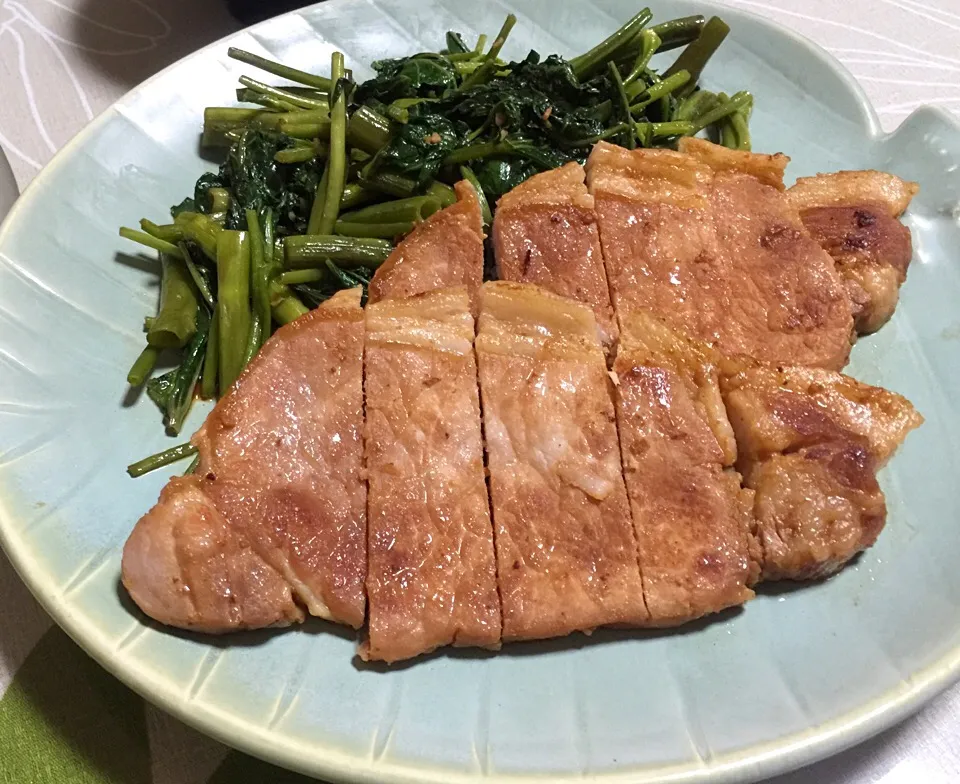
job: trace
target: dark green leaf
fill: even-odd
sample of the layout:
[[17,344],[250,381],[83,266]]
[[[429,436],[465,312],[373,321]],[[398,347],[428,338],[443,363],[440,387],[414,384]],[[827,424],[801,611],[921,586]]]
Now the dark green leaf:
[[174,218],[182,212],[198,212],[195,200],[191,197],[187,197],[178,204],[171,207],[170,210],[171,216]]
[[331,297],[340,290],[363,286],[362,304],[365,304],[368,290],[368,285],[374,274],[375,270],[364,267],[345,269],[328,260],[325,265],[330,273],[322,282],[311,284],[299,284],[292,287],[308,307],[314,308]]
[[385,167],[395,172],[415,175],[421,186],[435,178],[446,156],[452,151],[463,145],[467,128],[464,124],[455,122],[441,115],[432,113],[420,113],[400,127],[389,144],[377,156],[376,165]]
[[473,167],[477,179],[486,194],[492,201],[518,185],[531,176],[539,171],[536,165],[526,159],[504,159],[498,158],[481,161]]
[[460,34],[453,31],[448,31],[446,34],[446,42],[447,52],[451,54],[457,54],[466,53],[470,51]]
[[301,233],[305,231],[317,185],[322,174],[323,161],[318,158],[301,163],[291,164],[278,163],[274,158],[277,151],[290,148],[295,142],[283,134],[255,129],[247,129],[231,147],[217,174],[207,173],[197,181],[194,201],[203,208],[209,210],[208,190],[212,187],[221,187],[230,191],[232,198],[226,221],[226,229],[246,229],[245,209],[253,209],[260,213],[271,207],[277,218],[277,227],[280,234]]
[[440,97],[448,90],[454,89],[458,83],[455,69],[448,59],[435,53],[423,53],[405,58],[380,60],[372,64],[378,75],[358,86],[355,96],[357,103],[363,103],[373,98],[387,104],[401,98],[427,98]]
[[212,188],[225,188],[229,189],[229,181],[225,180],[222,174],[217,174],[209,172],[202,175],[197,181],[195,185],[193,201],[195,208],[193,211],[198,211],[208,215],[212,210],[211,200],[207,192]]
[[164,415],[166,415],[171,397],[175,387],[178,372],[177,368],[158,376],[151,378],[146,384],[146,391],[149,398],[154,402]]

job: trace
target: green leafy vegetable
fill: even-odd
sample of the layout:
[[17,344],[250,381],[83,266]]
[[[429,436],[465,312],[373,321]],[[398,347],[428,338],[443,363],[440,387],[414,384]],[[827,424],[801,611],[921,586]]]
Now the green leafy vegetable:
[[[343,288],[362,286],[365,298],[370,280],[404,234],[457,199],[453,184],[466,178],[478,193],[484,225],[490,230],[496,200],[534,174],[585,159],[601,139],[632,147],[673,147],[681,136],[702,132],[734,149],[750,149],[749,119],[754,98],[744,90],[729,95],[704,89],[700,78],[729,30],[720,19],[692,16],[651,24],[652,13],[644,8],[597,45],[571,60],[531,51],[511,62],[501,58],[517,18],[510,13],[495,36],[480,35],[472,48],[458,32],[447,32],[443,50],[377,61],[373,78],[357,86],[341,52],[332,53],[329,76],[311,73],[233,47],[227,51],[231,58],[282,80],[278,85],[243,75],[235,97],[245,106],[212,106],[204,110],[202,144],[224,155],[219,169],[197,178],[192,195],[170,208],[172,222],[142,219],[139,230],[121,228],[120,235],[161,254],[161,297],[157,315],[146,321],[148,346],[135,359],[127,377],[132,386],[147,385],[147,394],[161,409],[170,432],[179,432],[197,391],[208,399],[224,393],[276,328],[293,321]],[[131,467],[133,475],[192,453],[186,444]],[[161,350],[177,363],[175,369],[150,380]],[[656,55],[683,46],[679,55],[661,74],[655,67]],[[485,280],[497,275],[489,241],[485,247]]]
[[407,58],[379,60],[371,64],[378,76],[359,86],[355,97],[358,103],[365,103],[373,98],[387,104],[403,98],[430,98],[441,97],[446,90],[453,89],[457,86],[457,73],[452,63],[444,56],[432,53],[422,53]]

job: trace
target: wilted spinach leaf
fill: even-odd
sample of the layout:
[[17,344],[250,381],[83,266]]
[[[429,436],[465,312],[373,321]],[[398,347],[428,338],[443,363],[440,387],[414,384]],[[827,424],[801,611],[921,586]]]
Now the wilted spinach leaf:
[[410,118],[407,124],[401,126],[388,146],[378,154],[377,164],[401,173],[417,175],[419,184],[423,185],[435,177],[447,155],[462,145],[468,129],[466,125],[451,120],[439,114],[423,113]]
[[390,103],[400,98],[411,98],[440,97],[446,90],[455,88],[457,84],[457,76],[454,67],[445,57],[432,53],[422,53],[407,58],[379,60],[373,63],[373,67],[377,72],[377,76],[358,86],[355,97],[357,102],[362,103],[370,99],[376,99],[384,103]]
[[163,374],[152,378],[146,382],[146,391],[148,396],[166,416],[167,410],[170,398],[173,392],[178,369],[176,368]]
[[362,286],[362,292],[361,305],[366,303],[369,282],[373,277],[375,270],[365,267],[343,269],[327,259],[326,266],[330,274],[321,282],[314,284],[298,284],[293,287],[296,292],[305,303],[314,308],[334,295],[337,291]]
[[[581,84],[564,58],[554,55],[542,61],[536,52],[531,52],[523,61],[510,63],[501,74],[489,81],[466,89],[448,90],[438,100],[409,107],[410,118],[378,156],[375,164],[403,174],[416,176],[421,186],[438,175],[444,159],[451,153],[468,145],[487,145],[486,154],[492,159],[475,164],[481,185],[491,198],[497,197],[535,173],[562,165],[569,160],[585,158],[594,140],[606,130],[610,119],[612,84],[605,74]],[[496,145],[491,155],[490,144]]]
[[178,205],[173,205],[170,209],[171,217],[175,218],[183,212],[194,212],[198,211],[196,203],[193,197],[185,197]]
[[[289,148],[294,142],[283,134],[252,128],[245,131],[239,140],[232,145],[218,173],[206,173],[197,180],[193,201],[195,208],[207,213],[210,209],[210,200],[206,192],[212,187],[221,187],[230,191],[232,201],[224,224],[231,229],[246,229],[245,209],[253,209],[261,213],[268,207],[274,211],[278,234],[304,233],[317,185],[322,174],[323,162],[318,159],[296,164],[277,163],[274,158],[277,151]],[[182,210],[187,201],[173,209]]]

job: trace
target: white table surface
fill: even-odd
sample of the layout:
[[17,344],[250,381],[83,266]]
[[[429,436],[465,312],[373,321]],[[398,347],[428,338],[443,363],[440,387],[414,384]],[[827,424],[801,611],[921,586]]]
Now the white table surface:
[[[21,190],[62,145],[111,102],[151,74],[189,52],[238,28],[221,2],[189,0],[0,0],[0,140]],[[842,60],[866,88],[886,129],[894,129],[917,105],[935,104],[960,112],[960,0],[727,0],[727,4],[768,16],[818,42]],[[845,753],[795,773],[769,780],[768,784],[943,784],[960,781],[960,689],[958,685],[901,725]],[[148,717],[153,757],[159,761],[154,780],[191,784],[202,781],[225,754],[223,748],[152,708]],[[37,606],[0,553],[0,695],[4,692],[14,671],[51,622]]]

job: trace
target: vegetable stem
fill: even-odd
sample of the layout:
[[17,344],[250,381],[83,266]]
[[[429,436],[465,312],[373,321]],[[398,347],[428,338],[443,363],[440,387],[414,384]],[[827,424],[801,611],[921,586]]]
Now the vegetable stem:
[[225,134],[229,131],[244,127],[262,116],[272,114],[269,110],[240,107],[208,107],[204,109],[203,128],[201,142],[203,147],[220,147],[229,146],[230,141]]
[[174,434],[179,434],[185,419],[194,401],[197,382],[200,375],[205,353],[207,349],[210,326],[210,315],[203,305],[197,307],[197,329],[193,338],[186,348],[174,380],[166,411],[166,426]]
[[124,238],[153,249],[163,254],[167,254],[174,257],[179,257],[180,251],[178,247],[170,242],[158,238],[150,234],[125,227],[121,227],[119,231],[119,235]]
[[316,75],[281,64],[235,47],[230,47],[228,51],[228,57],[258,68],[274,75],[327,92],[331,89],[331,80],[321,76]]
[[653,26],[648,30],[656,33],[661,40],[661,44],[658,51],[663,52],[688,44],[697,39],[706,21],[702,15],[694,15],[666,21]]
[[275,98],[271,96],[265,95],[249,88],[242,87],[237,89],[236,93],[237,101],[240,102],[257,104],[273,111],[282,112],[298,111],[301,107],[295,105],[285,100]]
[[453,205],[457,200],[457,196],[455,191],[451,186],[439,181],[434,181],[426,190],[426,194],[434,198],[439,202],[440,208],[444,208]]
[[653,55],[659,48],[661,44],[661,40],[658,34],[652,28],[641,32],[640,37],[641,47],[636,59],[628,75],[623,81],[624,84],[630,84],[639,78],[645,71]]
[[325,279],[326,275],[323,269],[317,268],[308,268],[293,270],[281,273],[278,279],[281,284],[286,285],[294,285],[318,282]]
[[493,42],[490,49],[485,57],[486,61],[495,63],[503,46],[513,27],[515,26],[517,19],[515,15],[510,13],[506,18],[499,32]]
[[219,235],[223,230],[221,226],[209,216],[194,212],[182,212],[174,220],[175,225],[181,226],[185,239],[190,240],[197,244],[207,257],[212,261],[217,261],[217,244]]
[[275,281],[271,286],[271,303],[273,320],[282,325],[288,324],[310,311],[287,287]]
[[159,225],[145,218],[140,220],[140,226],[142,230],[152,236],[167,242],[175,244],[179,243],[183,238],[182,229],[174,224]]
[[153,370],[159,356],[160,350],[153,346],[147,345],[140,354],[130,369],[127,376],[127,380],[130,385],[134,387],[138,387],[142,385]]
[[467,166],[461,166],[460,169],[461,176],[470,183],[476,193],[480,206],[483,223],[485,227],[489,227],[492,223],[492,213],[483,190],[473,171]]
[[[318,267],[328,258],[342,266],[356,266],[377,267],[390,256],[393,250],[393,244],[384,240],[371,237],[352,237],[332,235],[298,235],[285,238],[284,247],[286,267],[296,269]],[[355,224],[354,225],[374,226],[377,224]]]
[[646,26],[652,18],[652,14],[649,8],[644,8],[631,19],[609,37],[587,52],[574,58],[570,62],[573,72],[581,82],[585,80],[605,67],[608,61],[614,59],[617,52],[623,47],[631,43],[642,28]]
[[249,297],[250,281],[250,245],[248,233],[223,229],[218,239],[217,252],[218,289],[217,311],[219,316],[219,371],[221,392],[229,388],[236,380],[243,368],[246,348],[251,324],[251,313]]
[[396,197],[410,197],[418,190],[416,181],[402,175],[391,172],[377,172],[369,175],[361,173],[359,178],[362,185],[366,188]]
[[208,306],[212,309],[214,306],[214,298],[208,282],[206,278],[196,265],[188,248],[184,242],[180,242],[178,246],[182,255],[188,271],[197,289]]
[[208,345],[205,354],[201,378],[201,396],[205,399],[213,399],[217,397],[219,364],[219,317],[218,310],[214,310],[212,314],[208,336]]
[[687,46],[672,65],[663,74],[663,80],[682,70],[689,71],[690,77],[686,92],[690,92],[699,79],[706,64],[729,33],[730,27],[718,17],[713,16],[703,27],[697,39]]
[[136,478],[156,469],[197,454],[198,448],[189,443],[185,443],[155,454],[129,465],[126,470],[130,477]]
[[257,353],[262,343],[262,328],[259,314],[254,310],[251,319],[251,325],[249,333],[243,361],[244,368],[250,362]]
[[667,78],[639,91],[635,89],[642,85],[637,81],[626,90],[628,97],[632,99],[639,97],[641,100],[631,106],[631,112],[635,114],[641,112],[654,102],[676,91],[688,83],[690,79],[689,71],[681,70]]
[[[345,182],[346,162],[346,91],[340,90],[335,102],[330,108],[331,115],[330,152],[325,174],[326,180],[325,196],[319,220],[311,233],[324,234],[332,234],[339,212],[339,207]],[[344,77],[344,58],[342,53],[334,52],[331,59],[331,79],[335,85]]]
[[367,106],[361,106],[354,111],[347,124],[346,139],[353,147],[357,147],[369,153],[376,153],[388,144],[393,133],[393,127],[390,120]]
[[250,252],[250,284],[251,300],[253,304],[251,324],[247,353],[244,363],[246,365],[262,344],[264,330],[269,334],[270,321],[263,322],[263,311],[260,305],[264,297],[269,297],[268,291],[264,290],[270,277],[266,265],[264,236],[261,229],[257,212],[252,209],[246,209],[245,214],[249,234]]
[[685,136],[693,134],[697,128],[693,123],[682,121],[674,121],[672,122],[646,122],[636,123],[636,132],[642,141],[652,138],[658,138],[674,136]]
[[341,236],[355,238],[375,238],[390,239],[408,234],[417,224],[413,221],[401,221],[386,223],[351,223],[339,219],[335,225],[335,230]]
[[242,85],[262,95],[267,96],[304,109],[324,109],[327,104],[324,99],[310,97],[279,88],[274,87],[242,75],[239,80]]
[[370,224],[406,221],[419,222],[441,209],[441,202],[429,194],[390,201],[345,213],[341,217],[342,221],[350,223]]
[[752,102],[752,97],[749,93],[741,92],[736,94],[727,101],[700,116],[693,124],[693,133],[696,133],[726,117],[747,108]]
[[161,349],[183,347],[189,341],[196,331],[197,301],[194,284],[178,248],[176,256],[161,253],[161,283],[159,308],[156,317],[152,319],[147,335],[148,345]]
[[360,183],[350,183],[345,186],[341,197],[340,210],[348,210],[362,205],[375,200],[379,197],[379,194],[365,188]]
[[296,147],[277,151],[274,156],[274,160],[279,163],[290,164],[301,163],[312,160],[318,157],[323,158],[327,157],[329,150],[328,146],[321,143],[317,143],[304,147]]
[[509,151],[510,149],[509,145],[498,142],[485,142],[466,146],[455,150],[445,157],[443,161],[443,165],[458,165],[481,159]]
[[636,145],[636,129],[633,123],[629,99],[625,91],[623,81],[616,65],[613,61],[608,61],[608,67],[609,75],[614,85],[620,109],[621,121],[625,126],[625,131],[620,137],[627,149],[634,149]]

